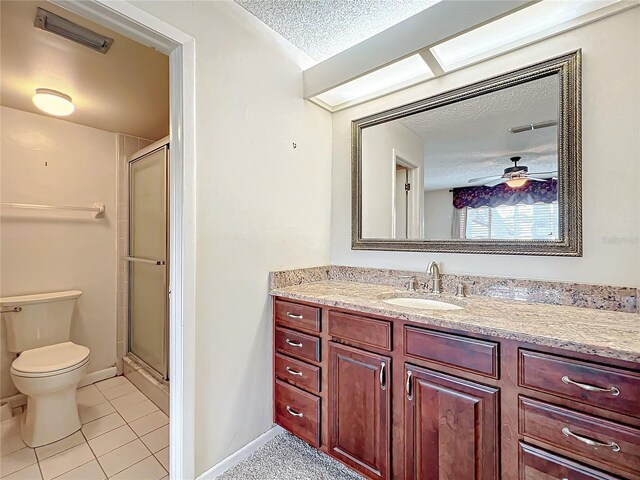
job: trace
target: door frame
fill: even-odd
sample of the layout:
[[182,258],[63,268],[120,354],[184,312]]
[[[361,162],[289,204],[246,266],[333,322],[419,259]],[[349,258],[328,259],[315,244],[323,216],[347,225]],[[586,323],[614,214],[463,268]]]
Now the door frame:
[[169,204],[171,219],[169,229],[171,266],[169,279],[170,291],[169,326],[170,331],[169,368],[173,374],[170,386],[170,478],[183,479],[195,479],[195,373],[195,269],[196,222],[195,173],[196,164],[195,137],[195,42],[194,38],[143,10],[125,1],[99,0],[74,1],[70,0],[50,0],[54,4],[157,50],[169,56],[170,94],[170,139],[171,151],[169,167]]
[[391,231],[392,238],[396,239],[396,164],[408,169],[409,183],[414,186],[407,197],[408,206],[407,223],[408,239],[418,239],[423,238],[424,228],[424,187],[423,168],[421,163],[405,155],[396,148],[392,148],[391,169],[392,188],[391,197],[391,212],[392,216]]

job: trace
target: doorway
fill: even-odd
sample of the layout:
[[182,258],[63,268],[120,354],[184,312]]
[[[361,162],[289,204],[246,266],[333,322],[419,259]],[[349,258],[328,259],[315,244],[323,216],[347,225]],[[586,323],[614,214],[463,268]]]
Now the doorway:
[[195,436],[194,406],[195,402],[195,198],[195,43],[192,37],[146,12],[126,2],[103,2],[99,0],[80,2],[64,0],[52,0],[55,4],[168,55],[170,60],[170,133],[171,155],[168,163],[169,176],[168,203],[172,216],[169,223],[169,255],[173,264],[169,274],[169,370],[172,376],[170,394],[170,478],[195,478],[194,442]]

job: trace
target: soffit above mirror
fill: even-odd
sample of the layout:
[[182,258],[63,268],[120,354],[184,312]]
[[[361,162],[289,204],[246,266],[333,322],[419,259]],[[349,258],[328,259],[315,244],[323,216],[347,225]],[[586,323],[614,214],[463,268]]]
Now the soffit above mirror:
[[312,1],[288,0],[234,0],[240,5],[260,20],[307,54],[317,63],[335,55],[375,35],[431,6],[441,0],[334,0]]

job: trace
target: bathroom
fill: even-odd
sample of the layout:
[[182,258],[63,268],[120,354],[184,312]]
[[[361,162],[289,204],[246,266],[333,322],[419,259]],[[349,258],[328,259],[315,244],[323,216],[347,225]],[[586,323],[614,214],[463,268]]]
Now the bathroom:
[[[352,478],[639,479],[637,450],[640,331],[637,296],[640,285],[639,149],[640,9],[634,1],[581,1],[263,2],[249,0],[184,2],[134,1],[121,2],[55,2],[65,9],[169,55],[170,214],[170,301],[170,478],[348,479]],[[412,122],[427,164],[417,176],[407,148],[386,151],[394,194],[384,192],[385,233],[366,234],[371,203],[367,203],[368,135],[387,125],[410,126],[412,116],[449,112],[445,119],[456,119],[456,108],[550,77],[555,78],[555,96],[513,95],[514,116],[525,98],[543,114],[512,117],[497,129],[508,146],[489,152],[486,145],[468,143],[493,122],[466,108],[451,146],[472,145],[467,163],[437,162],[451,183],[430,184],[429,153],[447,152],[429,130],[447,122]],[[487,225],[461,189],[521,179],[553,186],[555,201],[547,203],[552,220],[547,239],[485,239],[493,230],[473,230],[472,225]],[[469,415],[451,416],[460,436],[415,425],[447,421],[427,414],[436,389],[441,402]],[[437,236],[429,237],[431,217],[416,215],[434,192],[447,199]],[[415,444],[435,433],[440,433],[440,451]],[[544,145],[517,143],[538,136],[546,138]],[[87,346],[85,339],[72,329],[72,342]],[[42,292],[30,284],[17,294]],[[513,205],[497,205],[515,216]]]
[[[18,472],[30,478],[51,478],[70,472],[87,478],[112,476],[139,461],[166,477],[168,471],[168,424],[169,404],[167,255],[167,201],[166,180],[169,125],[169,57],[47,2],[2,2],[2,109],[1,288],[2,317],[1,352],[3,455],[2,478]],[[125,450],[136,451],[130,465],[113,461]]]

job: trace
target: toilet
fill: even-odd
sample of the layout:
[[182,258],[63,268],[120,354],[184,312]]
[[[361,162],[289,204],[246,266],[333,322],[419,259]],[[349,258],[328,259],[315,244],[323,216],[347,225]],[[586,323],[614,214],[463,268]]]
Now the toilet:
[[27,408],[21,424],[21,437],[29,447],[37,447],[54,442],[74,433],[81,428],[76,399],[77,386],[85,374],[90,360],[90,350],[85,346],[75,344],[70,341],[71,320],[76,301],[83,292],[76,290],[0,298],[7,334],[7,347],[10,352],[18,354],[10,369],[11,377],[17,389],[28,397]]

